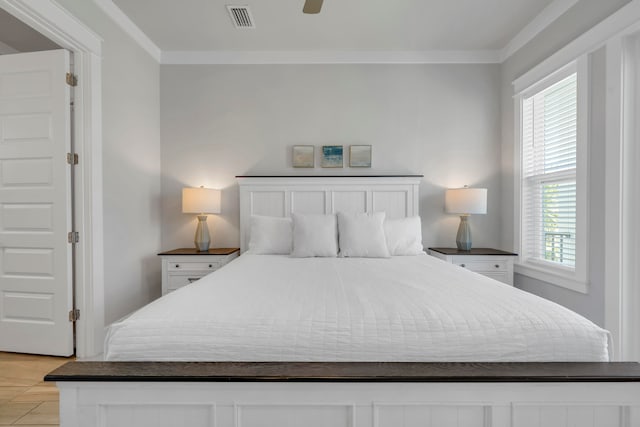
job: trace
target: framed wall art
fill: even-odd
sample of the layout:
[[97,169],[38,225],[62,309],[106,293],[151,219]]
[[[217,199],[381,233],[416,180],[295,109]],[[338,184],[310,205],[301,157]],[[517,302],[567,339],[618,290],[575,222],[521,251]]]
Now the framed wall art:
[[300,145],[296,146],[293,146],[292,153],[292,164],[294,168],[314,168],[315,162],[314,151],[315,147],[311,145]]
[[322,147],[321,167],[326,168],[343,168],[343,145],[326,145]]
[[372,150],[372,145],[350,145],[349,162],[349,166],[356,168],[371,168]]

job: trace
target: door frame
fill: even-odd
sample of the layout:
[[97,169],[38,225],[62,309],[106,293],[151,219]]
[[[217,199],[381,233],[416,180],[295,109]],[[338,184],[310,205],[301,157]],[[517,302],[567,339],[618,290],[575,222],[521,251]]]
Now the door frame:
[[74,176],[75,205],[74,209],[75,229],[81,236],[75,252],[75,304],[81,315],[76,323],[76,354],[79,359],[101,354],[104,335],[104,290],[103,233],[102,143],[101,54],[102,39],[53,0],[0,0],[1,8],[61,46],[73,53],[74,71],[78,82],[74,92],[75,115],[74,122],[74,149],[80,158]]

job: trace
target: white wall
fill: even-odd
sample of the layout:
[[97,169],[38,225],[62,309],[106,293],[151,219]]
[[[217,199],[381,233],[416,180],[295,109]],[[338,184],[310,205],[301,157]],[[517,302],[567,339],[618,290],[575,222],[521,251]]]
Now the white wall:
[[160,263],[156,255],[160,246],[160,123],[159,65],[91,1],[58,0],[61,5],[103,38],[102,78],[103,116],[104,252],[105,283],[105,324],[108,324],[147,303],[160,294]]
[[[191,247],[196,224],[195,216],[181,213],[181,189],[185,186],[203,186],[223,189],[223,214],[209,218],[213,246],[237,246],[239,242],[239,211],[236,175],[259,174],[326,174],[403,173],[424,174],[420,196],[424,246],[454,246],[459,218],[443,213],[444,188],[465,185],[489,187],[489,213],[472,217],[473,239],[475,247],[500,245],[500,71],[498,65],[201,65],[190,66],[161,65],[162,203],[162,248]],[[316,165],[321,144],[372,144],[374,166],[370,169],[294,169],[291,165],[291,147],[298,144],[316,145]]]
[[[591,55],[591,104],[589,180],[589,235],[590,239],[589,254],[589,293],[585,295],[517,274],[515,278],[515,286],[557,302],[583,315],[600,325],[604,325],[604,215],[605,193],[604,183],[605,167],[605,148],[604,144],[605,128],[605,50],[603,48]],[[514,236],[514,146],[516,139],[514,132],[514,110],[512,81],[630,1],[628,0],[581,0],[549,27],[502,64],[502,168],[503,172],[502,227],[502,246],[513,250]]]

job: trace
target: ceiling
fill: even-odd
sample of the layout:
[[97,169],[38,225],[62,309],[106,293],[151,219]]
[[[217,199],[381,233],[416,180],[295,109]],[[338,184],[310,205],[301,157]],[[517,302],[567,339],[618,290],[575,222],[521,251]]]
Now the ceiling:
[[0,41],[5,49],[6,53],[12,53],[11,49],[15,52],[27,52],[60,49],[59,46],[41,34],[0,8]]
[[[286,51],[327,50],[470,51],[503,49],[518,33],[554,0],[325,0],[321,13],[317,15],[302,14],[303,0],[112,0],[162,51]],[[255,23],[256,29],[235,29],[226,9],[228,5],[249,5]]]

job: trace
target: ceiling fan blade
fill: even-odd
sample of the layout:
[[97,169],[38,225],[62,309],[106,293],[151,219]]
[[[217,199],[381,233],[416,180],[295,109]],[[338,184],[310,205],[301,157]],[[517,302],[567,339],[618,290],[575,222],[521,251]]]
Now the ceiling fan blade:
[[322,7],[323,1],[324,0],[306,0],[303,9],[303,13],[308,14],[316,14],[320,12]]

